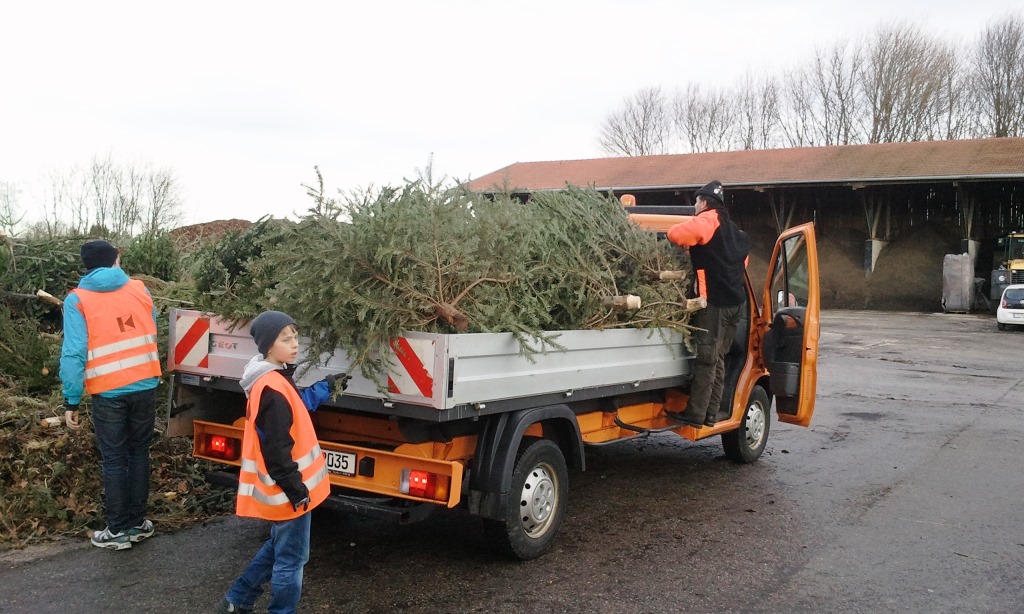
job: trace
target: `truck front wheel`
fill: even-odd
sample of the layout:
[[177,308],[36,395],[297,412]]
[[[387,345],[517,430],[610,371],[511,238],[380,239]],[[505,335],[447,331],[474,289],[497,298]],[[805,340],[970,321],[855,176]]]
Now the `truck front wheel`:
[[754,386],[747,403],[740,425],[738,429],[722,434],[722,443],[727,457],[731,460],[738,463],[751,463],[757,460],[765,448],[770,428],[770,402],[767,394],[761,386]]
[[535,438],[524,438],[517,455],[505,516],[503,520],[485,520],[485,529],[491,541],[497,548],[522,560],[536,559],[550,548],[564,518],[568,484],[568,474],[566,462],[560,449],[553,441]]

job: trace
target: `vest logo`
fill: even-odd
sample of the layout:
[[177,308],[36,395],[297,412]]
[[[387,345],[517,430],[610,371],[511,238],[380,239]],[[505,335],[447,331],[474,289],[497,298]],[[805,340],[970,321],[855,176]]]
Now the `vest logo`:
[[126,316],[121,316],[117,318],[117,323],[121,332],[124,333],[130,330],[135,330],[136,326],[133,319],[133,315],[128,315]]

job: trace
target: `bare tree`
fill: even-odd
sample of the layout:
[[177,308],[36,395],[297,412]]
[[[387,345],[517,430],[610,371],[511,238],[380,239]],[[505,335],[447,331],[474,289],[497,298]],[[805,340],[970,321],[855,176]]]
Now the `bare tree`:
[[971,93],[975,90],[970,86],[968,73],[959,47],[951,42],[938,47],[934,62],[934,67],[937,73],[938,87],[929,110],[927,139],[944,140],[953,140],[977,136],[977,124],[976,115],[972,110],[975,104],[976,96]]
[[777,133],[779,129],[779,87],[775,79],[769,76],[757,77],[748,72],[741,81],[736,90],[737,119],[736,130],[737,146],[743,150],[772,148],[777,141]]
[[928,133],[929,110],[940,88],[941,77],[938,72],[937,56],[941,55],[941,43],[928,37],[916,25],[882,25],[870,39],[866,46],[863,66],[860,72],[860,86],[867,105],[867,114],[864,127],[868,143],[921,141]]
[[653,155],[666,153],[671,135],[671,126],[667,109],[667,102],[659,86],[641,89],[623,101],[622,108],[606,117],[602,124],[599,142],[605,152],[612,155],[635,156]]
[[146,184],[148,193],[140,220],[143,225],[142,232],[146,234],[154,234],[158,231],[175,225],[180,222],[182,215],[182,202],[177,181],[172,171],[168,168],[153,169],[148,175]]
[[858,96],[857,77],[862,65],[862,52],[860,45],[841,40],[826,50],[816,49],[808,74],[813,122],[816,134],[815,140],[825,145],[847,145],[858,141],[857,127],[862,105]]
[[66,174],[51,174],[49,186],[44,199],[44,220],[40,229],[51,235],[74,233],[121,237],[129,237],[140,233],[151,234],[180,220],[182,204],[176,180],[169,169],[154,169],[145,163],[119,167],[109,156],[105,159],[95,158],[86,170],[74,168]]
[[820,144],[815,138],[816,130],[814,123],[814,91],[809,69],[803,67],[799,67],[787,73],[784,77],[780,99],[780,126],[784,143],[790,147],[801,147],[814,146]]
[[24,213],[19,214],[18,209],[18,194],[20,191],[14,183],[4,182],[0,181],[0,233],[11,235],[15,234],[15,229],[24,217]]
[[985,136],[1003,137],[1024,135],[1024,18],[1017,14],[1007,16],[987,26],[980,36],[975,49],[975,67],[980,107],[980,121]]
[[683,92],[676,97],[673,106],[673,123],[678,133],[690,152],[728,151],[735,138],[737,121],[739,116],[738,106],[732,96],[724,90],[711,90],[705,93],[698,85],[690,84]]

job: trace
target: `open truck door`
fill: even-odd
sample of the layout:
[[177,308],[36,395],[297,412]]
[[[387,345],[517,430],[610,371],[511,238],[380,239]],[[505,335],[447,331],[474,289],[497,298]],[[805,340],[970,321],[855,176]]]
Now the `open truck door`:
[[770,374],[770,392],[775,398],[778,417],[783,422],[806,426],[810,424],[814,408],[819,337],[820,297],[816,242],[813,224],[808,223],[787,230],[780,235],[776,243],[766,279],[762,304],[767,311],[766,318],[770,323],[762,346],[763,358]]

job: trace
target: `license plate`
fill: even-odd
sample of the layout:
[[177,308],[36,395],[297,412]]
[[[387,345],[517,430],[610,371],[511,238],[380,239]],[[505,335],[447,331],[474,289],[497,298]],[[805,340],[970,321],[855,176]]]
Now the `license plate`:
[[326,465],[329,472],[347,476],[355,476],[357,454],[326,450],[324,452],[326,461]]
[[1024,319],[1024,313],[1015,313],[1013,314],[1012,314],[1014,319]]

